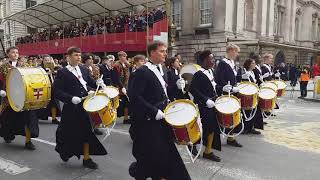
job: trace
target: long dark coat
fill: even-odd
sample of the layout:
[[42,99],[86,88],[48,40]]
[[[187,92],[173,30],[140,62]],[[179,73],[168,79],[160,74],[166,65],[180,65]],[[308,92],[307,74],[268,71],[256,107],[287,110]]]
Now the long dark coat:
[[206,107],[206,103],[208,99],[210,99],[214,101],[217,97],[217,95],[209,79],[202,71],[197,71],[194,75],[191,82],[190,89],[189,87],[190,92],[194,97],[194,102],[198,105],[203,129],[203,143],[205,146],[207,142],[207,138],[210,133],[214,133],[214,141],[213,148],[219,150],[221,150],[221,146],[220,131],[219,126],[217,120],[215,109],[213,108],[210,109]]
[[163,177],[166,179],[172,179],[187,180],[191,179],[181,158],[174,143],[172,131],[169,125],[163,120],[154,120],[159,109],[163,111],[167,104],[167,98],[159,80],[157,78],[155,74],[145,66],[141,66],[135,73],[134,81],[129,93],[130,97],[130,101],[132,104],[134,121],[133,124],[134,128],[132,130],[136,136],[133,141],[133,147],[132,152],[137,161],[137,168],[136,173],[137,179],[149,177]]
[[182,90],[178,89],[177,85],[176,84],[177,80],[179,79],[179,75],[177,75],[175,74],[175,70],[173,69],[168,69],[167,73],[168,85],[167,89],[168,93],[168,94],[170,101],[173,101],[175,99],[180,99],[184,98],[184,94],[183,94]]
[[[59,153],[69,157],[76,156],[79,158],[83,153],[83,143],[89,143],[90,153],[92,155],[106,155],[107,151],[99,141],[93,132],[89,117],[87,113],[83,108],[83,102],[75,106],[72,102],[72,98],[76,96],[81,98],[87,96],[88,94],[86,90],[82,85],[75,75],[66,68],[63,68],[58,71],[54,84],[55,97],[64,103],[61,117],[61,121],[57,129],[56,134],[56,142],[57,144],[55,150]],[[87,82],[88,91],[91,87],[95,87],[95,81],[90,77],[89,70],[83,67],[79,66],[82,74],[83,79]]]

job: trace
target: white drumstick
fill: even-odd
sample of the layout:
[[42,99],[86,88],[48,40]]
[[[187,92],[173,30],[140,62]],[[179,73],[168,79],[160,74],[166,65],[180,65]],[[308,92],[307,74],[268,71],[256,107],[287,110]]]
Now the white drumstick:
[[[183,93],[184,95],[186,93],[184,89],[186,87],[184,87],[181,89]],[[182,79],[183,79],[181,74],[179,74],[179,78]]]
[[[96,96],[99,88],[100,86],[100,84],[98,84],[95,92],[94,96]],[[102,79],[103,77],[103,73],[100,78],[98,79]]]

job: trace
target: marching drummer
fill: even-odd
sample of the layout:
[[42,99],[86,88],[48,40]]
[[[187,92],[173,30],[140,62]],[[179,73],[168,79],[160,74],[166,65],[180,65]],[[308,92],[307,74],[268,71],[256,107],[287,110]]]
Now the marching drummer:
[[[252,119],[249,121],[244,120],[244,129],[243,133],[246,134],[250,133],[251,134],[260,134],[262,133],[254,129],[257,123],[261,126],[263,126],[263,120],[260,108],[258,107],[256,108],[258,108]],[[244,63],[243,68],[244,72],[245,73],[241,75],[242,79],[242,81],[249,81],[256,84],[257,82],[256,76],[255,75],[253,71],[256,67],[256,64],[254,59],[247,59]],[[253,110],[245,110],[246,116],[244,117],[249,117]]]
[[25,148],[29,150],[35,150],[35,145],[31,142],[31,138],[38,137],[39,133],[38,119],[36,115],[35,111],[29,111],[15,112],[10,106],[6,97],[7,94],[5,90],[6,89],[5,85],[6,80],[9,70],[13,67],[21,67],[18,62],[19,54],[17,47],[10,47],[5,51],[8,57],[8,61],[4,62],[0,67],[0,96],[2,97],[1,102],[3,111],[0,117],[0,136],[3,137],[6,143],[10,143],[15,139],[15,135],[20,135],[25,136]]
[[194,102],[198,105],[199,108],[203,131],[203,142],[206,147],[203,153],[203,158],[218,162],[222,160],[217,156],[213,153],[212,148],[221,151],[221,146],[220,131],[216,116],[215,109],[214,111],[215,104],[214,102],[217,96],[216,88],[220,89],[215,82],[213,73],[211,69],[213,68],[214,64],[214,57],[211,51],[207,50],[200,53],[199,63],[202,68],[197,72],[194,75],[191,82],[190,91],[194,98]]
[[120,79],[118,73],[113,69],[113,65],[115,58],[113,55],[109,55],[107,56],[103,56],[102,59],[102,64],[99,65],[100,74],[103,75],[103,80],[105,85],[108,86],[112,86],[119,87],[117,88],[123,87],[122,82],[121,84]]
[[279,78],[281,74],[278,72],[274,74],[273,69],[274,69],[272,65],[273,63],[273,55],[268,53],[267,53],[263,55],[264,63],[261,68],[263,81],[270,81],[274,79],[274,77]]
[[129,170],[130,175],[136,179],[145,179],[149,177],[153,179],[172,179],[187,180],[191,179],[185,166],[174,143],[174,139],[170,128],[166,123],[164,119],[165,115],[163,111],[168,104],[168,100],[165,80],[161,74],[158,66],[165,61],[167,48],[165,44],[159,41],[155,41],[148,46],[148,53],[150,56],[150,61],[143,66],[136,70],[133,84],[129,96],[133,108],[132,111],[135,118],[135,126],[134,131],[135,137],[133,140],[133,147],[132,152],[137,161],[137,162],[131,164]]
[[168,90],[168,94],[170,101],[174,101],[176,99],[183,99],[184,97],[183,91],[182,91],[185,87],[185,83],[184,79],[180,78],[179,73],[180,66],[180,62],[178,58],[176,57],[172,57],[167,59],[169,68],[167,72],[168,85],[167,90]]
[[[236,87],[237,79],[237,73],[234,60],[236,59],[240,51],[240,49],[237,45],[231,44],[229,44],[226,48],[226,57],[221,60],[217,66],[216,70],[215,71],[215,79],[218,86],[223,87],[221,92],[218,88],[217,91],[220,96],[224,93],[238,93],[240,89]],[[228,145],[236,147],[242,147],[242,145],[238,143],[234,137],[228,137],[227,142]],[[232,135],[232,132],[228,133]]]
[[98,165],[90,158],[90,155],[106,155],[107,151],[106,150],[93,133],[89,117],[83,106],[83,98],[93,93],[90,90],[94,87],[103,85],[103,80],[99,79],[95,82],[93,78],[91,77],[88,69],[78,65],[81,61],[81,49],[74,47],[70,47],[67,51],[67,55],[69,58],[69,65],[59,70],[56,77],[53,88],[55,92],[55,97],[64,103],[61,117],[61,121],[57,129],[56,136],[56,144],[55,150],[59,153],[62,160],[66,162],[70,158],[73,156],[80,158],[80,155],[83,155],[83,166],[92,169],[97,169]]

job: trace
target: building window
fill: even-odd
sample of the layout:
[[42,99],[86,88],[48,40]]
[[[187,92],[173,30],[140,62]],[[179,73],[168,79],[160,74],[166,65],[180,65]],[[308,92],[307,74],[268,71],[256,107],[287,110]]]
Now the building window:
[[36,5],[38,3],[36,1],[32,0],[26,0],[26,8],[29,8]]
[[172,1],[171,9],[172,17],[172,21],[175,26],[179,28],[180,26],[181,28],[181,0],[176,0]]
[[212,17],[211,13],[211,9],[209,4],[209,0],[200,0],[200,25],[211,25],[212,21],[211,17]]
[[285,13],[285,8],[282,4],[282,1],[281,0],[277,0],[275,1],[274,10],[274,35],[278,36],[282,36],[283,35],[282,28],[283,21]]
[[244,23],[245,21],[244,25],[245,23],[245,29],[250,30],[254,29],[253,28],[253,18],[254,8],[252,0],[246,0],[245,2],[244,11],[245,9]]

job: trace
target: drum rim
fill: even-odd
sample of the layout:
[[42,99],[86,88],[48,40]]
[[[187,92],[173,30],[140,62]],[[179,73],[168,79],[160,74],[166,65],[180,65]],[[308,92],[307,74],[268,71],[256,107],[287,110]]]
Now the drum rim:
[[[14,111],[18,112],[22,111],[25,106],[25,103],[24,106],[20,108],[22,109],[20,109],[15,106],[13,101],[10,95],[9,94],[9,93],[7,94],[7,98],[10,106]],[[23,76],[20,72],[20,71],[18,70],[22,68],[14,67],[10,69],[6,77],[6,92],[8,92],[9,92],[9,78],[12,73],[14,69],[17,69],[20,75]],[[24,81],[22,81],[23,83],[23,89],[26,93],[26,85]],[[27,99],[27,95],[25,92],[25,100]]]
[[169,103],[164,110],[164,113],[166,117],[166,114],[170,107],[174,104],[181,102],[191,104],[196,110],[196,116],[195,116],[189,120],[187,124],[181,125],[174,125],[170,123],[167,119],[168,118],[164,118],[167,123],[172,126],[177,127],[183,127],[191,123],[195,120],[197,120],[197,119],[200,115],[199,109],[198,108],[196,104],[194,104],[194,102],[190,100],[186,99],[180,99]]
[[[278,88],[278,89],[282,90],[286,88],[287,87],[287,83],[286,85],[285,81],[281,80],[274,80],[273,80],[275,84],[276,82],[276,84]],[[285,85],[284,88],[280,88],[278,87],[278,83],[281,83]]]
[[269,87],[261,87],[258,94],[258,98],[264,99],[265,98],[261,98],[259,95],[259,93],[260,93],[262,89],[268,89],[272,90],[275,94],[275,97],[274,98],[266,99],[264,100],[271,100],[277,98],[277,91],[276,91],[273,89]]
[[187,74],[193,74],[189,72],[185,73],[181,73],[183,68],[187,66],[191,66],[195,67],[197,71],[196,72],[200,70],[201,69],[201,65],[200,67],[199,65],[194,63],[189,63],[191,64],[186,64],[181,67],[180,72],[181,75],[185,74],[189,73]]
[[[118,89],[119,88],[117,88],[113,86],[106,86],[105,89],[107,89],[107,88],[111,89],[115,89],[116,90],[118,94],[117,95],[113,97],[109,97],[107,93],[105,93],[108,97],[108,98],[112,99],[118,97],[120,93]],[[107,92],[105,91],[104,90],[103,88],[103,91],[104,92]]]
[[257,90],[257,93],[251,94],[246,94],[240,93],[240,92],[239,90],[239,94],[247,96],[251,96],[257,94],[258,94],[259,90],[259,86],[256,84],[252,82],[244,81],[240,82],[240,84],[238,86],[241,84],[249,84],[255,86]]
[[228,96],[230,95],[221,95],[223,96],[219,96],[216,100],[215,103],[217,103],[217,100],[220,99],[221,99],[225,97],[230,97],[236,100],[237,100],[238,104],[239,102],[240,108],[238,110],[232,113],[226,113],[218,111],[217,107],[216,109],[217,106],[215,106],[216,111],[222,114],[225,114],[226,115],[235,113],[240,110],[241,110],[241,101],[239,100],[240,99],[233,95]]
[[108,101],[107,106],[104,107],[100,109],[93,111],[88,111],[85,107],[85,106],[90,99],[91,97],[88,96],[83,103],[83,107],[85,111],[92,113],[92,112],[96,112],[100,111],[105,108],[107,107],[110,102],[110,99],[106,94],[98,92],[97,95],[101,95],[107,97]]

